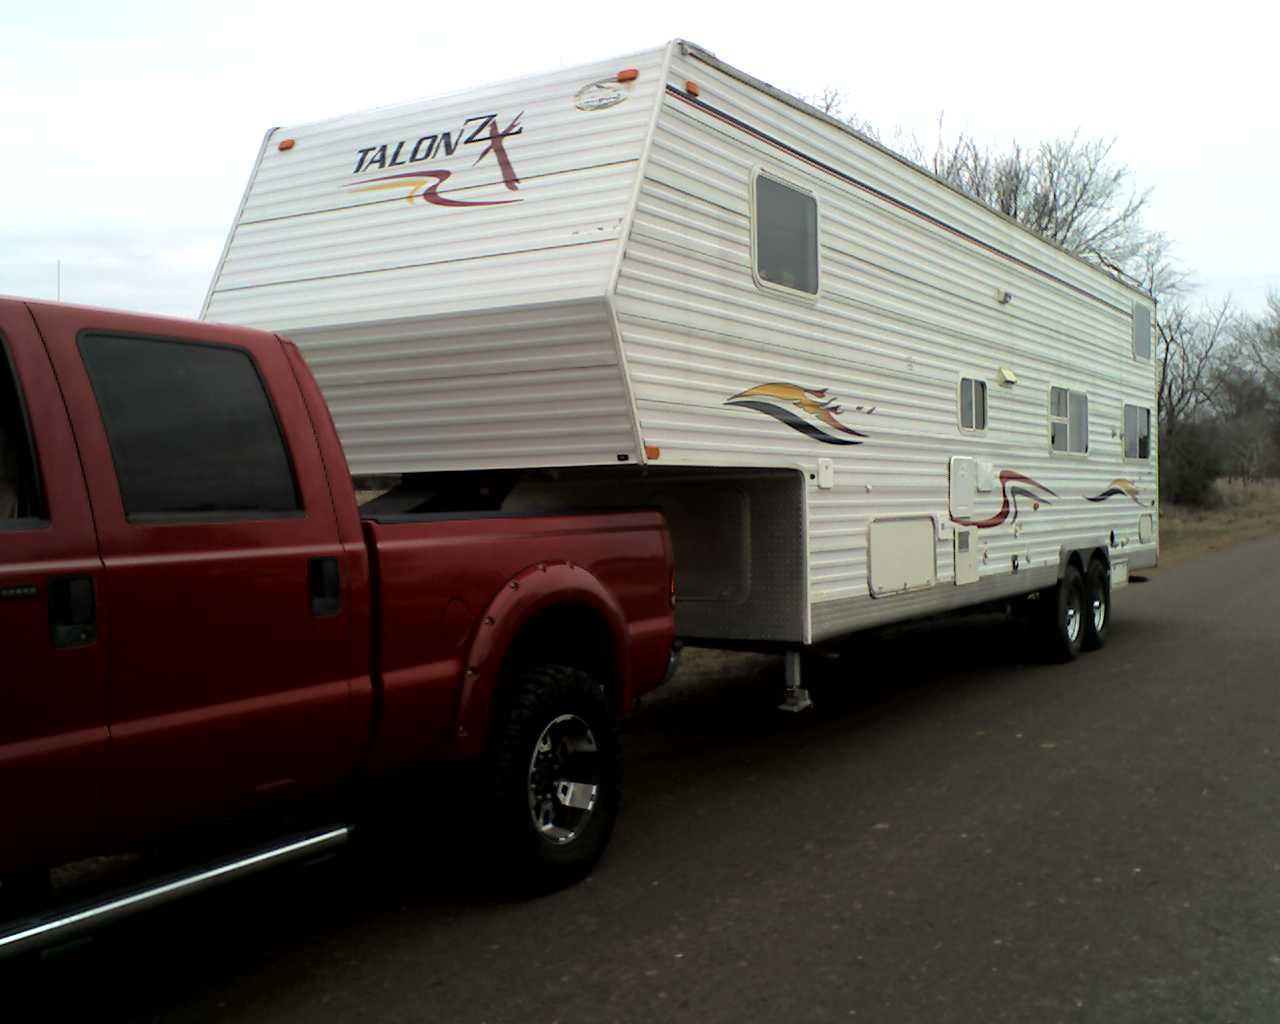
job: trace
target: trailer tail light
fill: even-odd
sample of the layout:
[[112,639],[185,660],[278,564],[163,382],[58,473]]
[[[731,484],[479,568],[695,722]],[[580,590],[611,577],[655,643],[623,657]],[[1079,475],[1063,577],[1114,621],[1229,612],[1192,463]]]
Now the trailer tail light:
[[670,604],[673,609],[676,604],[676,575],[674,569],[673,569],[670,575],[669,585],[670,593]]
[[639,70],[635,68],[628,68],[622,70],[617,73],[616,78],[617,82],[628,82],[636,80],[639,74]]

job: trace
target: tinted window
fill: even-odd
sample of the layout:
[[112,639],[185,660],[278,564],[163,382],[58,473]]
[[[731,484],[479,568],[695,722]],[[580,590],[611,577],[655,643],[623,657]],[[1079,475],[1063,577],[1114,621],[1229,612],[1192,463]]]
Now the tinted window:
[[1087,396],[1082,393],[1072,391],[1070,395],[1069,418],[1069,451],[1082,453],[1088,451],[1088,407]]
[[1139,407],[1125,404],[1124,409],[1124,454],[1126,458],[1147,459],[1150,455],[1150,409],[1143,407]]
[[960,397],[961,427],[968,429],[982,430],[986,428],[987,417],[987,382],[975,379],[965,378],[961,380]]
[[46,515],[25,408],[5,339],[0,335],[0,527],[14,527],[22,521],[43,520]]
[[812,294],[818,291],[817,204],[813,196],[761,175],[755,179],[755,250],[758,276],[765,281]]
[[132,518],[250,518],[291,513],[300,509],[294,479],[279,427],[256,367],[246,352],[238,349],[184,342],[104,335],[83,335],[79,347],[97,399],[110,445],[127,517]]
[[1133,313],[1133,333],[1134,353],[1137,358],[1148,360],[1151,356],[1151,325],[1150,310],[1145,304],[1135,303]]
[[1062,388],[1050,388],[1050,400],[1049,415],[1051,446],[1054,450],[1075,453],[1086,453],[1088,449],[1088,402],[1086,394]]

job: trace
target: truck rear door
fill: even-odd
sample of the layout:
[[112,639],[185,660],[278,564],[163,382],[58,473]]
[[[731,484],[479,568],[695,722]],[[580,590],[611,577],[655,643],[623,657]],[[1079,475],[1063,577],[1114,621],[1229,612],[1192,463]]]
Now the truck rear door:
[[110,723],[114,760],[113,812],[121,823],[143,833],[160,818],[172,823],[253,809],[277,798],[331,787],[353,768],[365,730],[352,720],[350,697],[351,610],[339,569],[342,553],[333,503],[308,416],[280,342],[268,335],[216,326],[33,306],[66,395],[84,467],[112,604]]
[[100,834],[106,805],[109,747],[106,692],[106,611],[103,576],[77,452],[51,366],[24,303],[0,300],[0,874],[25,870],[78,855]]

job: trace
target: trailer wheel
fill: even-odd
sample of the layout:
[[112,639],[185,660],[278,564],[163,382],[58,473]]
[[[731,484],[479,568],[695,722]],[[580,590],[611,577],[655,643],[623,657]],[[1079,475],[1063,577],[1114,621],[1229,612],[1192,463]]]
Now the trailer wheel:
[[519,891],[545,891],[563,886],[585,875],[600,857],[610,837],[620,807],[621,779],[620,744],[614,715],[602,687],[586,673],[571,667],[542,665],[524,669],[493,724],[487,757],[488,819],[488,855],[497,862],[504,883]]
[[1043,623],[1047,653],[1051,660],[1064,662],[1076,659],[1082,648],[1085,631],[1085,612],[1086,608],[1084,583],[1079,570],[1072,566],[1068,566],[1056,588],[1050,588],[1045,594],[1042,603],[1046,617]]
[[1096,650],[1102,648],[1105,643],[1111,617],[1110,573],[1104,562],[1096,558],[1091,562],[1084,580],[1085,604],[1083,646],[1085,650]]

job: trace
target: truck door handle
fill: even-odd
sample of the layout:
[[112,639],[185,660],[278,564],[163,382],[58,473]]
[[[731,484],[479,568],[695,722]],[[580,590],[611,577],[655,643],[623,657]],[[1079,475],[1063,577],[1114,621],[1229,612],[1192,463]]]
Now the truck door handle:
[[90,577],[78,576],[52,577],[49,582],[49,621],[51,645],[56,648],[69,648],[90,645],[96,641],[96,602],[94,580]]
[[332,557],[312,558],[308,565],[308,572],[311,600],[311,609],[314,616],[327,616],[337,614],[341,608],[340,578],[338,560]]

